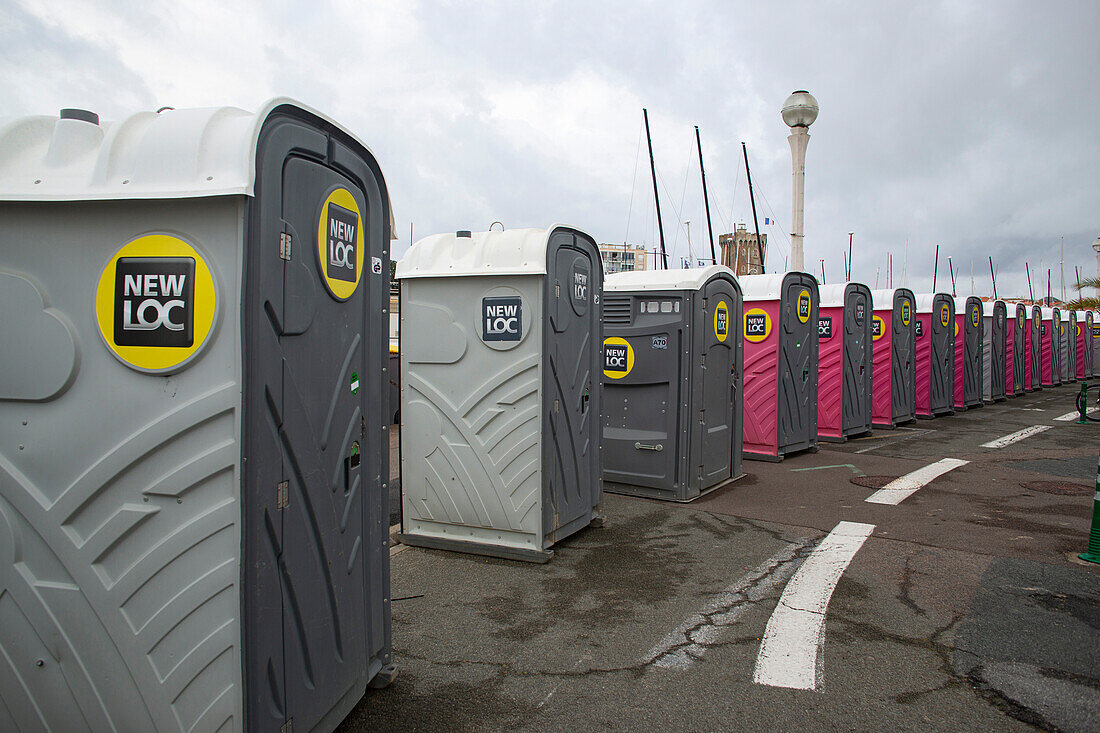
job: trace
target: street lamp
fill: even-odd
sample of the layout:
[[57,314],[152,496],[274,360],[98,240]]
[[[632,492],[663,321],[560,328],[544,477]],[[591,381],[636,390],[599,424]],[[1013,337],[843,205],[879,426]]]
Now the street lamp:
[[781,112],[783,120],[791,129],[791,134],[788,138],[792,154],[793,191],[792,204],[793,210],[791,240],[791,268],[795,271],[804,271],[804,247],[803,249],[805,156],[809,138],[808,127],[816,120],[819,110],[818,101],[806,90],[799,90],[792,93],[785,102]]
[[[1100,282],[1100,236],[1096,240],[1092,246],[1094,250],[1097,254],[1097,278]],[[1097,287],[1097,296],[1100,297],[1100,283],[1099,281]]]

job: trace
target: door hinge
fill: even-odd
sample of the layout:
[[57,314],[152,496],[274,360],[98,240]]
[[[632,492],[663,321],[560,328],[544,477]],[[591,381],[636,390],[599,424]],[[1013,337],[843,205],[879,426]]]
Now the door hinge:
[[280,733],[292,733],[293,729],[293,719],[288,719],[280,728]]
[[289,501],[288,490],[289,482],[285,480],[277,483],[276,500],[276,509],[283,509],[288,507]]
[[280,234],[280,242],[279,255],[281,259],[289,261],[291,259],[292,243],[292,236],[288,233],[284,232]]

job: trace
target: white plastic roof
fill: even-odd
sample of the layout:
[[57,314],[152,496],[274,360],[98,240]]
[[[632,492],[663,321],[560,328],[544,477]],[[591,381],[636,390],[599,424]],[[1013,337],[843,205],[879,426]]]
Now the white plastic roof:
[[[1054,308],[1043,307],[1039,310],[1041,310],[1041,316],[1042,320],[1052,320]],[[1061,311],[1059,308],[1060,320],[1063,315]]]
[[[851,285],[859,285],[866,287],[865,285],[851,281],[841,283],[826,285],[819,285],[819,307],[828,308],[843,307],[845,304],[846,292]],[[891,294],[889,302],[892,308],[892,291],[889,291]],[[874,296],[873,291],[871,306],[873,310]]]
[[653,270],[621,272],[610,274],[604,278],[604,291],[671,290],[699,290],[710,280],[717,275],[725,273],[736,279],[731,269],[723,265],[712,265],[701,268],[693,269]]
[[745,300],[778,300],[781,296],[784,279],[790,274],[806,274],[802,273],[792,272],[785,273],[750,275],[741,276],[738,281],[741,286],[743,296]]
[[265,103],[255,114],[235,107],[196,108],[136,113],[118,121],[91,122],[47,116],[0,119],[0,200],[37,201],[184,198],[238,194],[252,196],[255,182],[256,145],[263,122],[277,106],[293,105],[347,131],[328,117],[292,99],[274,98]]
[[873,308],[880,310],[888,310],[892,309],[896,292],[899,290],[904,290],[911,293],[908,288],[888,288],[886,289],[873,289],[871,292],[872,296]]
[[396,277],[400,279],[435,277],[499,275],[534,275],[546,273],[547,245],[551,233],[562,226],[556,224],[546,229],[534,228],[472,233],[470,237],[459,237],[454,233],[432,235],[414,243],[397,264]]
[[915,295],[916,301],[916,309],[918,313],[931,313],[935,296],[943,294],[950,298],[950,294],[936,293],[924,293]]

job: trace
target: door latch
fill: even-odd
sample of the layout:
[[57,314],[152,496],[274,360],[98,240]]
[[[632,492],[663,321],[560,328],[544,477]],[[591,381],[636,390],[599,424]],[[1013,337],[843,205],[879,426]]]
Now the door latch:
[[644,444],[640,442],[635,442],[634,447],[639,450],[648,450],[652,451],[659,452],[663,451],[663,445],[658,443],[659,444]]

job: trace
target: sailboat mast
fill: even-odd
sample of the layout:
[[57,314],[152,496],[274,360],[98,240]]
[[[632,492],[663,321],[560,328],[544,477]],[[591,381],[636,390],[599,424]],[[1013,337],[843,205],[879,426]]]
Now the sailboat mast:
[[696,135],[703,194],[708,227],[708,233],[710,241],[710,248],[712,256],[712,264],[717,264],[714,243],[708,195],[701,146],[700,134],[698,125],[695,125],[695,131]]
[[756,238],[758,253],[760,259],[761,273],[765,273],[764,262],[764,253],[760,238],[757,215],[752,184],[747,155],[747,148],[745,142],[742,142],[744,158],[751,204],[754,222],[754,228],[756,232]]
[[643,112],[644,118],[649,156],[658,224],[660,248],[663,269],[668,270],[668,261],[663,230],[663,226],[659,202],[658,190],[652,146],[647,109],[643,108]]

